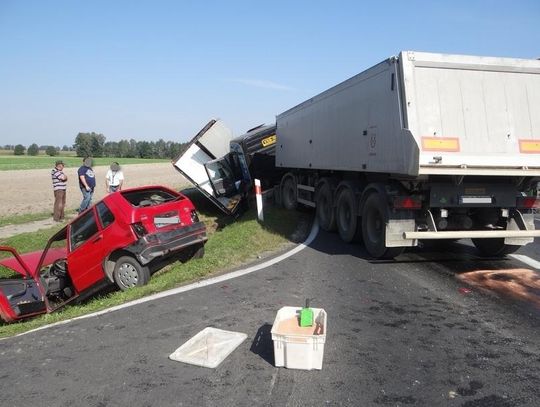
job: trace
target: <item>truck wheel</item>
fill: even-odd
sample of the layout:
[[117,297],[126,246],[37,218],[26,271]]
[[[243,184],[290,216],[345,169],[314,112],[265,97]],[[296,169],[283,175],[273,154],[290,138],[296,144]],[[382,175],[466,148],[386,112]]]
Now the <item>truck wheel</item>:
[[148,267],[142,265],[134,258],[130,256],[122,256],[116,261],[113,273],[113,277],[116,284],[122,291],[138,286],[142,286],[148,283],[150,277],[150,273]]
[[283,184],[282,191],[282,199],[283,205],[285,209],[290,210],[296,209],[297,205],[297,198],[296,185],[292,177],[287,177]]
[[362,212],[362,235],[366,249],[371,256],[382,259],[390,259],[395,257],[402,253],[404,249],[403,247],[386,247],[385,242],[386,226],[387,220],[386,207],[386,203],[378,193],[373,193],[368,196],[365,202]]
[[358,217],[356,197],[351,186],[345,186],[339,193],[336,205],[336,220],[338,232],[342,240],[348,243],[352,242],[355,238],[357,229]]
[[316,201],[316,212],[318,221],[321,228],[326,231],[336,231],[336,216],[334,206],[333,193],[329,181],[323,181],[320,187],[317,192]]
[[481,255],[487,257],[503,256],[504,255],[513,253],[517,251],[521,246],[517,245],[508,245],[504,244],[504,238],[494,238],[492,239],[472,239],[473,243],[478,250]]

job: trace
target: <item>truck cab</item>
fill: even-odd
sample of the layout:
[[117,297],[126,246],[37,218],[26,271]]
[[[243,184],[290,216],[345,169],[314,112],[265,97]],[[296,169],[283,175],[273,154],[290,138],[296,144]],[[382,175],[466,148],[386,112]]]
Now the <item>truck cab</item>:
[[276,139],[275,132],[275,125],[266,126],[262,125],[251,129],[243,135],[234,138],[230,129],[220,120],[211,120],[189,143],[186,149],[177,157],[173,161],[173,166],[207,198],[225,214],[235,217],[239,215],[247,202],[247,196],[252,187],[253,179],[258,178],[269,180],[275,169],[274,156]]

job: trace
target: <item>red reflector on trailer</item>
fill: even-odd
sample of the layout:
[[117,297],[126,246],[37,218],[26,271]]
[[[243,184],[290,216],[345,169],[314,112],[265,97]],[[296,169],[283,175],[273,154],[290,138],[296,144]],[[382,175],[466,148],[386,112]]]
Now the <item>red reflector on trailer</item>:
[[539,199],[535,197],[519,197],[517,200],[517,207],[519,208],[532,209],[539,209],[540,207],[540,199]]
[[394,201],[393,203],[394,208],[405,209],[421,209],[422,205],[422,203],[420,199],[412,197],[406,196],[396,196],[398,197],[394,197]]

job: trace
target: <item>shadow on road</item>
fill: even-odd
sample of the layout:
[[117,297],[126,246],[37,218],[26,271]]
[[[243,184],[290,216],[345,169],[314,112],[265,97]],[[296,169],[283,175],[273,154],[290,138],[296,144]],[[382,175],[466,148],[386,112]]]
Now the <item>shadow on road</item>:
[[250,348],[251,352],[259,356],[272,366],[274,366],[274,360],[273,343],[271,335],[271,331],[272,325],[266,323],[259,328],[257,332]]

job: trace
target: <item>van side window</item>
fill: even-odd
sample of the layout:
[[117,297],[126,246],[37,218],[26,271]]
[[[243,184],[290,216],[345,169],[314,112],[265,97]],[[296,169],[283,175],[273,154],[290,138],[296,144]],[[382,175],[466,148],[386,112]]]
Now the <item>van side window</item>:
[[114,222],[115,219],[113,214],[109,209],[104,202],[99,202],[96,206],[97,212],[103,229]]
[[70,233],[70,250],[73,250],[80,246],[98,232],[98,228],[95,219],[93,210],[88,211],[88,212],[72,223]]

